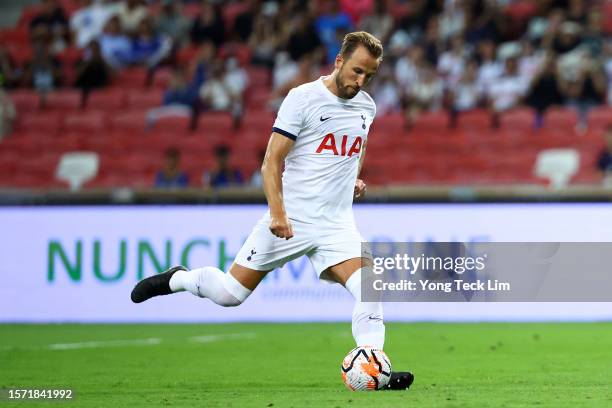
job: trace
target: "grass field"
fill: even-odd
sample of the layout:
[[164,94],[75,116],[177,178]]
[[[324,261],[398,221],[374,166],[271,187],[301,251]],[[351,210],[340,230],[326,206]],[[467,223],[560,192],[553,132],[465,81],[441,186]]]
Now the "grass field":
[[612,323],[567,324],[408,324],[388,323],[386,350],[395,368],[413,370],[417,379],[408,392],[349,392],[341,383],[339,368],[342,358],[354,346],[348,324],[234,324],[212,325],[0,325],[0,388],[72,388],[76,399],[67,403],[0,402],[0,407],[16,406],[122,407],[371,407],[612,407]]

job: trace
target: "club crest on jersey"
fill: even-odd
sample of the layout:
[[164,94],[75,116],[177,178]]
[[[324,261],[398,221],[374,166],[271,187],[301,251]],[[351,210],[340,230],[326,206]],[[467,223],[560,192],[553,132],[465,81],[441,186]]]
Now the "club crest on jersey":
[[354,154],[359,154],[362,146],[362,138],[357,136],[347,151],[348,139],[348,135],[343,135],[341,140],[337,141],[341,143],[339,146],[333,133],[328,133],[323,139],[316,151],[316,153],[321,153],[325,150],[329,150],[335,155],[347,156],[350,157]]

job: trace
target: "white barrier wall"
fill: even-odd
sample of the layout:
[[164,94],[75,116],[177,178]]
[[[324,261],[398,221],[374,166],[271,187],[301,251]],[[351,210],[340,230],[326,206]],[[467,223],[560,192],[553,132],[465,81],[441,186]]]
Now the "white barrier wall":
[[[225,309],[186,293],[154,299],[139,305],[131,304],[130,291],[138,280],[168,266],[181,263],[190,267],[214,265],[227,269],[251,228],[265,210],[264,206],[241,206],[54,207],[0,208],[1,243],[0,248],[0,322],[211,322],[234,321],[350,321],[353,300],[342,287],[319,282],[307,258],[299,259],[270,274],[248,300],[238,308]],[[612,242],[612,206],[607,204],[428,204],[424,205],[359,205],[355,207],[356,220],[364,238],[369,241],[491,241],[570,242],[579,241]],[[495,320],[591,320],[612,319],[612,303],[390,303],[385,308],[387,320],[405,321],[426,320],[462,321]]]

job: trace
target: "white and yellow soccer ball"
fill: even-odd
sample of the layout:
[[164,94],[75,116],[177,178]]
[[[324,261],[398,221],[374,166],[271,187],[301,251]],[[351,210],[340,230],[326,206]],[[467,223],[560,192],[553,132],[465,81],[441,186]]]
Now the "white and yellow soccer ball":
[[387,386],[390,380],[391,370],[391,364],[389,359],[386,354],[382,350],[367,346],[361,346],[355,348],[349,352],[342,362],[341,371],[342,379],[347,388],[354,391],[371,390],[379,390]]

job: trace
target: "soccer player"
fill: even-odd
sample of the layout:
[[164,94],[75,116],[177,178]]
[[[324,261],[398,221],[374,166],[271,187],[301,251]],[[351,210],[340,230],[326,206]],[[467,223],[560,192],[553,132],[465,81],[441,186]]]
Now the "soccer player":
[[[275,122],[262,165],[263,184],[269,210],[255,226],[227,273],[211,266],[191,270],[178,266],[139,282],[132,291],[131,298],[136,304],[155,296],[187,291],[223,306],[238,306],[247,298],[269,271],[303,255],[308,256],[320,278],[341,283],[356,299],[352,319],[352,332],[358,347],[367,345],[383,349],[385,334],[381,302],[361,302],[362,266],[368,262],[361,254],[362,238],[355,225],[352,209],[353,198],[362,196],[366,190],[365,182],[357,178],[364,160],[367,135],[376,113],[375,103],[367,93],[360,89],[375,76],[382,59],[383,49],[379,40],[367,32],[353,32],[345,36],[332,74],[292,89],[282,103]],[[410,372],[393,372],[389,389],[407,389],[414,379]]]

